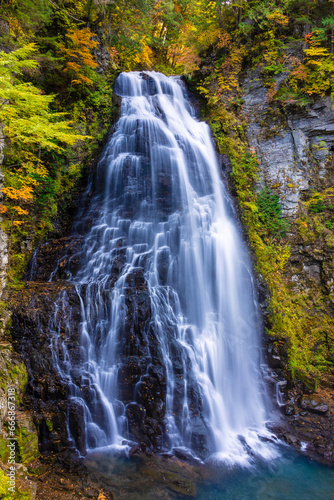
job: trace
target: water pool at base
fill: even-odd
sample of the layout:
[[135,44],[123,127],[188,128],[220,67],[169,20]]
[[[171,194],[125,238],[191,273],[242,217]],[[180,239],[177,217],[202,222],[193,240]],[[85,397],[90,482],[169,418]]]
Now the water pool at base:
[[211,480],[198,485],[196,499],[201,500],[319,500],[334,500],[334,469],[318,463],[291,451],[285,452],[279,459],[259,465],[251,469],[236,469],[226,470],[222,469],[215,471]]
[[211,464],[193,465],[175,458],[157,455],[153,456],[141,456],[130,459],[115,455],[115,451],[107,448],[88,453],[85,462],[89,470],[102,476],[106,486],[106,491],[111,491],[118,500],[173,500],[191,499],[202,500],[334,500],[334,469],[316,462],[305,457],[285,446],[278,446],[281,456],[275,460],[259,462],[248,468],[234,467],[222,464]]

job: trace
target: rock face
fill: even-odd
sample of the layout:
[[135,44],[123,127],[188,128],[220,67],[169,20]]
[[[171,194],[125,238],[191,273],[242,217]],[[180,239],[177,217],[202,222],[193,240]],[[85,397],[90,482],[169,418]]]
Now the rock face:
[[[80,356],[78,326],[80,322],[80,305],[74,287],[64,283],[53,284],[49,286],[45,283],[28,283],[25,289],[15,294],[12,330],[12,336],[14,347],[22,356],[26,362],[29,377],[25,393],[25,402],[32,411],[39,436],[39,446],[41,452],[61,452],[69,445],[66,426],[68,386],[60,376],[55,361],[55,353],[58,353],[60,362],[65,362],[64,357],[67,353],[73,360]],[[66,337],[66,351],[63,344]],[[67,328],[70,322],[71,328]]]
[[260,161],[261,175],[261,183],[265,183],[279,195],[284,215],[292,217],[297,213],[299,203],[304,191],[316,188],[329,173],[328,164],[334,149],[334,113],[330,98],[323,98],[304,110],[291,109],[291,111],[279,113],[273,113],[268,98],[268,89],[264,87],[258,75],[253,73],[244,81],[244,100],[243,113],[247,123],[247,135],[249,144],[256,152]]
[[[82,353],[80,348],[82,319],[80,299],[73,282],[66,280],[81,265],[83,256],[80,252],[82,245],[81,237],[65,235],[47,242],[36,251],[29,266],[27,277],[35,281],[27,281],[24,289],[8,295],[8,299],[13,303],[13,315],[12,336],[15,349],[26,360],[29,379],[26,387],[25,402],[33,413],[36,426],[38,430],[40,451],[45,454],[62,453],[76,449],[84,455],[87,447],[95,447],[94,438],[89,435],[87,440],[83,406],[70,399],[69,381],[74,384],[88,406],[92,399],[97,397],[90,382],[81,369]],[[160,451],[167,448],[166,434],[164,418],[166,406],[166,369],[163,363],[160,343],[151,318],[151,303],[147,283],[142,269],[136,268],[127,277],[128,285],[125,300],[126,309],[124,331],[118,347],[120,364],[118,374],[119,404],[116,408],[116,416],[124,416],[127,422],[128,438],[140,444],[138,450]],[[199,454],[206,455],[206,429],[201,416],[201,398],[195,381],[187,387],[191,398],[190,416],[195,423],[192,444]],[[176,342],[173,357],[173,368],[178,374],[174,400],[175,413],[181,415],[184,398],[183,365]],[[110,288],[106,300],[124,264],[121,251],[113,266],[110,278]],[[66,377],[66,362],[71,368]],[[100,411],[96,398],[96,413]],[[170,332],[172,341],[174,334]]]
[[292,384],[288,384],[282,394],[283,400],[286,404],[280,408],[281,411],[274,425],[274,430],[280,438],[283,438],[286,442],[307,455],[331,465],[334,463],[334,438],[333,434],[334,418],[334,412],[333,391],[329,388],[325,388],[319,387],[316,392],[310,391],[301,381],[296,381]]
[[[259,159],[259,189],[265,185],[279,196],[284,216],[290,220],[291,226],[286,240],[290,247],[290,257],[285,269],[284,279],[291,294],[305,298],[305,313],[309,318],[309,324],[312,325],[312,317],[318,318],[320,329],[327,335],[305,333],[305,343],[310,341],[312,353],[327,352],[327,359],[332,354],[333,331],[330,325],[330,318],[333,314],[333,297],[334,253],[332,221],[332,212],[328,207],[329,201],[311,211],[304,203],[315,191],[321,195],[330,191],[334,178],[334,111],[330,97],[321,98],[306,108],[278,107],[269,102],[268,90],[261,82],[258,72],[250,72],[244,82],[244,98],[243,115],[247,123],[247,141]],[[280,422],[277,431],[289,444],[329,463],[334,463],[334,446],[332,432],[334,421],[333,401],[334,381],[331,375],[324,376],[319,385],[319,377],[297,373],[293,381],[288,362],[288,342],[284,343],[284,331],[278,348],[274,346],[276,339],[268,338],[267,361],[275,373],[276,387],[280,388],[284,404],[280,409]],[[277,86],[284,80],[285,74],[277,78]]]
[[13,350],[13,346],[6,340],[0,336],[0,427],[1,431],[0,438],[0,467],[2,462],[7,463],[9,456],[8,442],[7,440],[11,435],[8,428],[9,420],[8,421],[9,413],[8,395],[13,395],[15,398],[15,434],[16,439],[15,446],[16,462],[21,463],[28,463],[35,458],[38,452],[38,446],[37,433],[30,413],[25,410],[21,403],[24,396],[25,387],[27,380],[27,374],[25,366]]

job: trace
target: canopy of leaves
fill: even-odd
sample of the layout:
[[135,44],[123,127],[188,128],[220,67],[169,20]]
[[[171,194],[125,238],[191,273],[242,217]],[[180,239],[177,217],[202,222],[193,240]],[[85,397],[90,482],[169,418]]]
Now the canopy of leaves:
[[[87,138],[74,132],[70,121],[64,120],[64,113],[55,112],[51,110],[50,106],[54,99],[53,95],[45,95],[31,83],[23,81],[25,73],[37,69],[38,65],[32,57],[37,49],[33,44],[28,44],[15,51],[8,53],[0,52],[0,84],[1,94],[0,121],[3,125],[2,132],[6,137],[8,145],[6,152],[6,185],[2,190],[8,201],[6,209],[1,212],[13,211],[20,215],[28,215],[28,210],[21,208],[32,202],[34,189],[39,185],[39,180],[46,178],[48,174],[48,170],[42,160],[44,153],[53,151],[59,153],[65,152],[66,145],[72,146],[80,139]],[[16,225],[20,222],[16,221]]]

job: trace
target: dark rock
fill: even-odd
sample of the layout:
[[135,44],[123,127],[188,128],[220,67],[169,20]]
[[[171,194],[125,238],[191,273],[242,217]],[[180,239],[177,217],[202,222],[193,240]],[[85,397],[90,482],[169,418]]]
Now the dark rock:
[[200,460],[193,456],[193,455],[188,449],[179,447],[177,447],[172,450],[174,455],[181,460],[191,463],[200,463]]
[[71,435],[75,442],[77,448],[83,455],[86,450],[85,432],[86,428],[84,414],[84,409],[82,405],[78,402],[70,401],[68,405],[69,419],[68,417],[69,428]]
[[141,425],[143,422],[146,416],[144,407],[136,403],[129,403],[126,408],[126,415],[129,421],[134,422]]
[[279,369],[283,368],[283,364],[281,359],[278,353],[276,348],[272,345],[270,345],[268,349],[267,360],[268,364],[270,367],[275,369],[279,368]]
[[138,444],[134,444],[136,445],[133,445],[129,451],[129,456],[132,457],[138,455],[142,450],[141,451],[141,446]]
[[51,276],[55,279],[66,279],[78,270],[83,256],[81,252],[82,248],[82,238],[70,236],[52,240],[40,246],[34,253],[27,270],[26,277],[26,281],[41,281],[48,282]]
[[248,454],[252,456],[253,454],[252,448],[249,446],[244,436],[240,435],[239,434],[238,439],[243,446],[245,450]]
[[299,449],[300,445],[300,441],[297,436],[294,435],[289,433],[286,433],[284,436],[285,439],[287,443],[292,445],[294,446],[298,446]]
[[290,404],[286,404],[288,405],[283,406],[283,413],[287,416],[291,416],[295,415],[295,409],[294,405]]
[[207,458],[210,452],[210,449],[213,449],[213,445],[209,431],[209,430],[205,422],[204,418],[199,415],[193,415],[190,420],[190,424],[192,429],[191,440],[191,448],[197,453],[199,457],[203,458]]

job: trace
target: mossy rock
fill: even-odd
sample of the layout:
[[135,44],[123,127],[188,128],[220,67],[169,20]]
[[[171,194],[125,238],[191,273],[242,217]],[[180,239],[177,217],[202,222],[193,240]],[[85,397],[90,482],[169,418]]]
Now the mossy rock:
[[17,417],[16,421],[17,425],[16,435],[17,439],[17,451],[19,462],[24,464],[28,464],[34,459],[38,456],[38,438],[36,429],[34,425],[30,416],[23,413]]
[[[16,428],[15,435],[17,439],[16,444],[16,461],[21,464],[28,464],[38,456],[38,439],[37,432],[30,416],[31,415],[26,414],[21,411],[16,411]],[[5,438],[1,433],[0,438],[0,460],[6,463],[9,456],[9,450],[7,446],[8,442],[5,433]]]
[[9,491],[10,483],[9,483],[7,474],[0,468],[0,496],[1,500],[33,500],[35,497],[35,493],[36,489],[31,481],[22,480],[17,476],[15,492]]
[[303,372],[303,371],[298,369],[295,373],[295,378],[299,380],[305,384],[305,385],[310,391],[314,392],[316,391],[318,387],[320,382],[320,378],[319,374],[316,375],[310,372],[310,373]]
[[0,461],[4,462],[5,464],[8,460],[9,456],[9,449],[7,446],[8,443],[5,437],[4,439],[2,433],[0,436]]
[[0,390],[6,392],[8,385],[14,386],[16,390],[16,398],[18,405],[21,401],[22,397],[28,378],[26,368],[24,364],[19,361],[13,353],[11,344],[7,342],[2,342],[0,345]]

